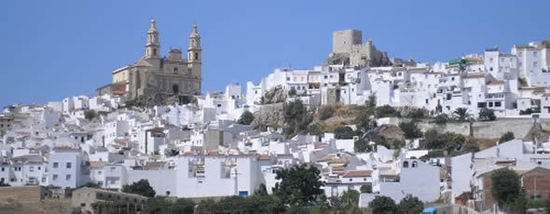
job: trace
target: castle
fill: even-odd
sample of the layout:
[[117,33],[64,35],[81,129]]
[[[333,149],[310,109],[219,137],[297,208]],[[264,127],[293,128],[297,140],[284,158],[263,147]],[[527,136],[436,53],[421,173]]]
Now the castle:
[[363,67],[370,67],[387,66],[392,65],[392,63],[386,52],[379,51],[370,39],[364,44],[362,38],[362,33],[360,30],[350,29],[349,30],[335,31],[332,37],[332,51],[327,59],[326,63],[329,65],[342,65],[362,68]]
[[144,56],[132,65],[123,66],[112,71],[112,83],[102,87],[97,90],[99,95],[106,94],[126,96],[129,99],[134,99],[142,96],[148,103],[159,104],[165,103],[169,100],[181,103],[187,101],[191,96],[200,94],[201,90],[201,46],[200,37],[196,24],[193,28],[189,38],[189,43],[187,51],[187,58],[182,57],[182,50],[178,49],[170,49],[167,56],[161,57],[160,52],[160,39],[155,20],[151,20],[150,27],[147,33],[147,39]]

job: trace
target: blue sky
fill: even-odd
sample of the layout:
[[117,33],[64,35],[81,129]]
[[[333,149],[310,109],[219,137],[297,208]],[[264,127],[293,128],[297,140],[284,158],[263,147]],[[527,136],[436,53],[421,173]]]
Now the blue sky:
[[467,53],[480,52],[487,47],[500,46],[501,50],[508,51],[513,44],[550,38],[550,1],[364,1],[299,1],[295,0],[259,1],[208,1],[139,1],[133,0],[101,1],[47,1],[5,0],[0,2],[0,39],[2,46],[0,53],[0,106],[17,103],[29,104],[57,100],[74,95],[92,95],[97,87],[111,82],[111,69],[137,61],[144,54],[145,34],[151,18],[156,18],[164,55],[170,47],[186,48],[188,35],[194,23],[198,24],[202,38],[203,54],[203,91],[222,90],[228,83],[239,82],[244,84],[247,80],[258,81],[277,67],[309,68],[322,63],[330,51],[332,31],[351,28],[362,30],[364,38],[371,38],[379,49],[386,51],[393,57],[410,58],[426,62],[445,61]]

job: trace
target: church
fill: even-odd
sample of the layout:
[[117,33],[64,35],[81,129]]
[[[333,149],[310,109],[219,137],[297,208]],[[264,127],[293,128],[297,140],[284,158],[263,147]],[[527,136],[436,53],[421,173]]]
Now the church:
[[168,100],[181,103],[184,102],[194,95],[199,95],[201,91],[201,44],[197,26],[194,25],[188,39],[189,43],[185,59],[181,49],[170,49],[167,56],[161,56],[160,36],[156,24],[155,20],[151,20],[150,27],[146,35],[146,42],[144,56],[132,65],[128,65],[115,69],[112,73],[112,83],[99,88],[97,91],[99,95],[106,94],[126,96],[128,100],[134,99],[140,97],[144,98],[148,103],[159,104],[166,103]]

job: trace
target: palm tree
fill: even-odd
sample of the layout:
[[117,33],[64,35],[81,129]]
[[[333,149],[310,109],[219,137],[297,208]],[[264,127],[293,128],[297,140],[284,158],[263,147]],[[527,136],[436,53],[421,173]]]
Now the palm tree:
[[467,119],[469,115],[466,108],[457,108],[454,112],[455,116],[458,121],[463,122],[467,120],[465,119]]

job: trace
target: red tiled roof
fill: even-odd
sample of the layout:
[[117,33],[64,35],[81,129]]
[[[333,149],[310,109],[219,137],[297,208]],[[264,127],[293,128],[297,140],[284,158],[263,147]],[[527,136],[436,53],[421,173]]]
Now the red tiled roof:
[[492,81],[487,84],[489,85],[500,85],[506,83],[504,81],[500,80],[494,80],[496,81]]
[[344,178],[355,177],[370,177],[372,173],[372,171],[370,170],[355,170],[353,171],[347,171],[343,176]]

